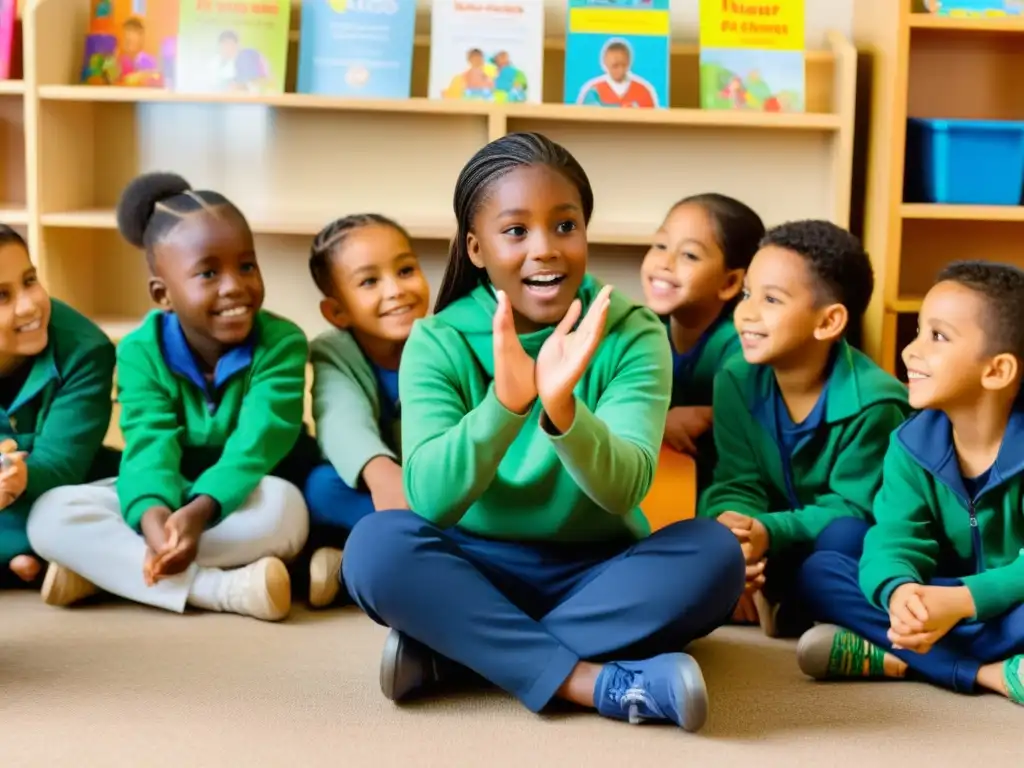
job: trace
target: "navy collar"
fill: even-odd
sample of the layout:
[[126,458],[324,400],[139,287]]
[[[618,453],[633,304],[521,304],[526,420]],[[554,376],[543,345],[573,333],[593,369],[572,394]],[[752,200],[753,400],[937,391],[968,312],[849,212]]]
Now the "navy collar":
[[897,429],[897,439],[912,458],[924,469],[938,479],[965,502],[972,502],[986,492],[1002,484],[1024,471],[1024,398],[1019,398],[1010,415],[996,459],[989,472],[986,483],[977,489],[974,499],[969,498],[963,480],[953,441],[952,424],[944,412],[929,409],[918,412]]
[[[210,387],[185,336],[176,314],[172,312],[165,312],[161,318],[161,350],[165,361],[172,372],[188,380],[203,392],[208,392]],[[256,328],[254,327],[248,339],[242,344],[226,351],[217,362],[214,373],[213,388],[218,391],[229,379],[252,365],[255,344]]]

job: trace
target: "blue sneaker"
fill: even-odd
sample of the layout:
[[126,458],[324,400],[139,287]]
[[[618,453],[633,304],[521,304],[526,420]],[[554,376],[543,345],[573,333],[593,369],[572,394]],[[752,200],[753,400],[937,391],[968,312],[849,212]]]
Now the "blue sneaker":
[[707,691],[700,667],[692,657],[683,653],[669,653],[641,661],[612,662],[605,665],[599,675],[595,687],[595,702],[598,713],[606,717],[628,721],[632,724],[670,721],[690,732],[698,731],[706,722],[708,707]]

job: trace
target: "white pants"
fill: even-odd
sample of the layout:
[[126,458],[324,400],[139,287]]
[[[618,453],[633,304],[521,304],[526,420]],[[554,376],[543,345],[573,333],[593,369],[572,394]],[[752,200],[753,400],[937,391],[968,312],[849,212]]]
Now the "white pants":
[[191,586],[199,567],[232,568],[248,565],[266,556],[275,556],[286,561],[295,557],[306,543],[309,527],[308,511],[301,493],[295,486],[279,478],[266,476],[242,507],[202,534],[196,560],[186,571],[148,587],[142,577],[146,548],[144,538],[127,525],[122,515],[114,479],[102,480],[92,484],[56,488],[42,495],[32,507],[27,526],[29,539],[35,552],[45,559],[70,569],[105,591],[136,602],[180,613],[184,611]]

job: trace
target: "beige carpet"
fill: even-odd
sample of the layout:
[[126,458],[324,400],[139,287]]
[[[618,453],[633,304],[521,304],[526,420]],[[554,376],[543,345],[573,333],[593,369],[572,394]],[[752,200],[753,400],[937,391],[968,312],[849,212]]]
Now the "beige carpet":
[[382,698],[377,684],[378,654],[385,632],[352,609],[313,614],[297,608],[289,622],[275,626],[233,616],[192,614],[181,617],[121,603],[71,609],[48,608],[32,593],[4,593],[0,595],[0,762],[5,766],[128,766],[148,768],[206,766],[416,766],[706,766],[898,766],[904,768],[1020,766],[1024,760],[1024,710],[994,696],[968,698],[907,683],[824,685],[804,680],[795,667],[792,643],[766,640],[752,629],[725,629],[694,645],[693,652],[702,662],[711,692],[711,718],[704,732],[694,736],[670,727],[633,727],[584,714],[535,717],[501,692],[484,692],[398,708]]

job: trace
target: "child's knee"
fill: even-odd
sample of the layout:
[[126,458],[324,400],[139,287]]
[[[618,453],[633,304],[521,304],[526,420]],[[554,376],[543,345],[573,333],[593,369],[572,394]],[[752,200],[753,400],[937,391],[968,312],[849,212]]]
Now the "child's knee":
[[267,476],[260,483],[261,506],[269,513],[265,518],[268,530],[264,534],[280,543],[277,549],[283,558],[294,557],[301,551],[306,542],[309,532],[309,512],[302,492],[293,484],[280,478]]
[[397,581],[406,586],[402,567],[420,556],[423,534],[432,526],[412,511],[396,510],[374,513],[360,520],[353,529],[346,543],[343,573],[346,583],[355,593],[372,585],[376,589],[388,589],[387,585]]
[[816,538],[814,548],[816,552],[822,552],[829,551],[842,553],[850,557],[859,559],[862,552],[864,539],[870,527],[867,521],[852,517],[844,517],[833,521]]

